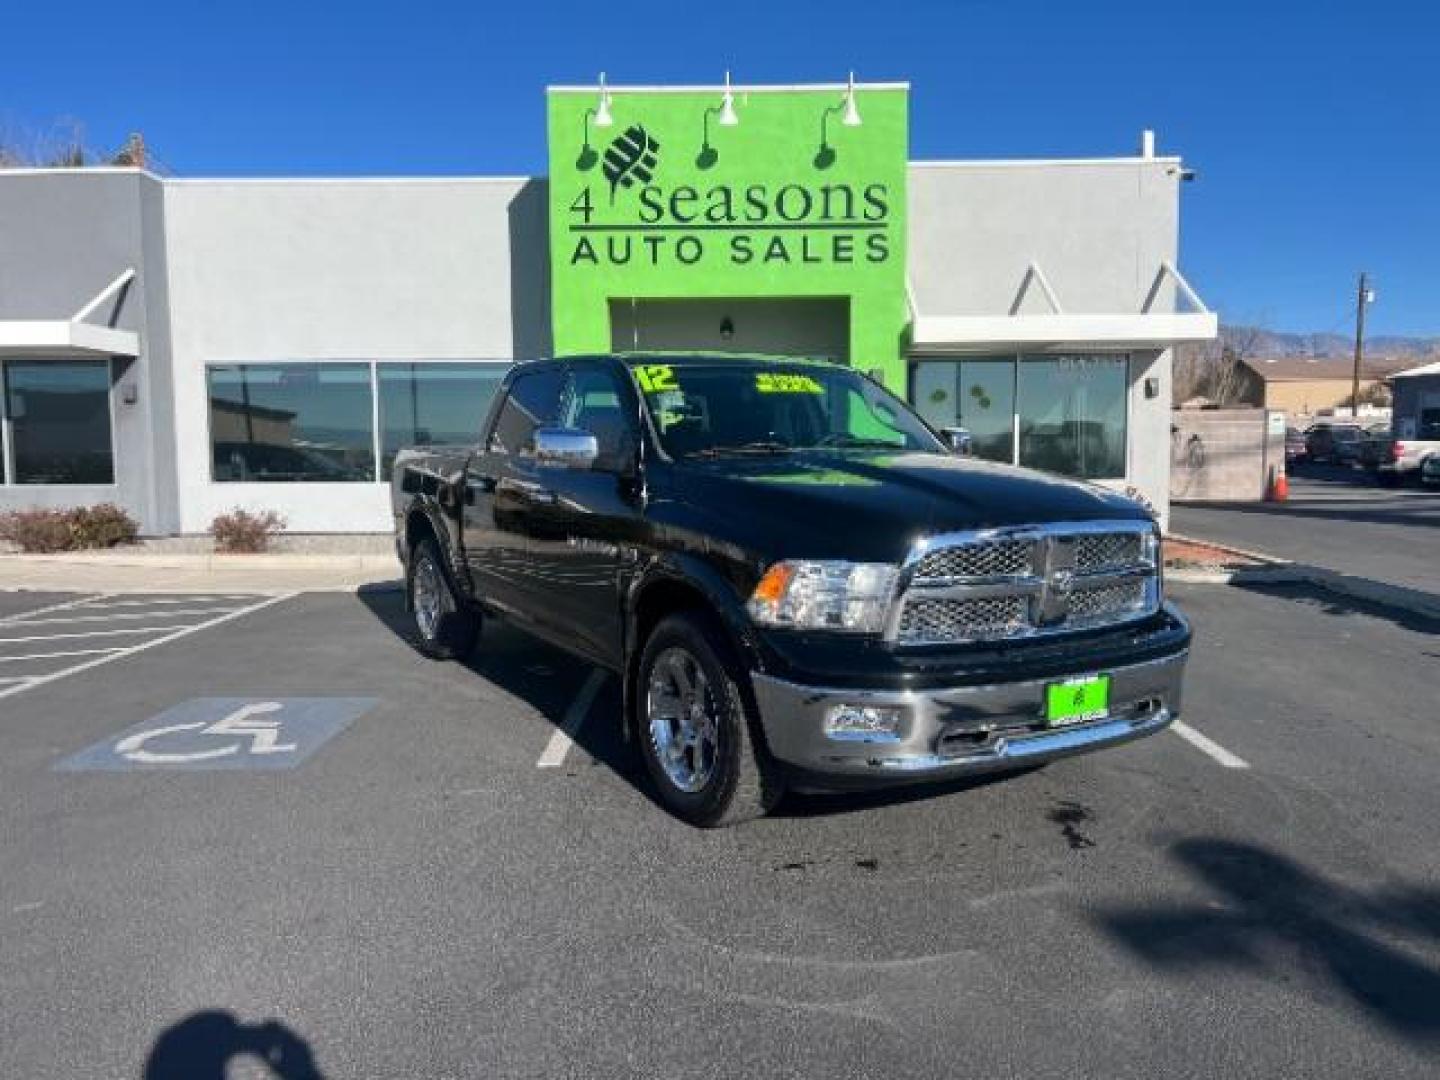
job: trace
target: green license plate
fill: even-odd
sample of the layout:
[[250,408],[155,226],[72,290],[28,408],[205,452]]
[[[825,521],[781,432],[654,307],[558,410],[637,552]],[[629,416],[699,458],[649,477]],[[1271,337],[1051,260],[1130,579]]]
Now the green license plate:
[[1048,726],[1061,726],[1101,719],[1108,715],[1110,677],[1105,675],[1073,679],[1046,686],[1045,719]]

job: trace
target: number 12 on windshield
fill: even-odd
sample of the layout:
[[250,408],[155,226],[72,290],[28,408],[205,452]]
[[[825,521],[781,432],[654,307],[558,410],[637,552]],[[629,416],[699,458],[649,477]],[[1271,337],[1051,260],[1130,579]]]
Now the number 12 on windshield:
[[643,391],[650,393],[675,390],[679,388],[672,367],[668,365],[653,365],[639,365],[634,369],[636,379]]

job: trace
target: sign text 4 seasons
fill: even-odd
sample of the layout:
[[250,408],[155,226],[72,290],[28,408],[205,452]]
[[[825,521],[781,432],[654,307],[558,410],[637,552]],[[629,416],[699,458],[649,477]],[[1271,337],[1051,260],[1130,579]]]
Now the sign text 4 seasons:
[[793,182],[776,185],[767,183],[663,186],[652,182],[620,194],[620,204],[631,209],[620,221],[607,209],[616,192],[602,184],[584,186],[569,205],[570,253],[571,266],[696,266],[722,261],[735,266],[882,264],[890,258],[891,194],[886,183]]

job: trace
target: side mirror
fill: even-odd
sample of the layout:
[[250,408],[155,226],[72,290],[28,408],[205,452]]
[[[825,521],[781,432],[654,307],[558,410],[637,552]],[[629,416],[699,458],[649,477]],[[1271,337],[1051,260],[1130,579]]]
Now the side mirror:
[[946,427],[941,429],[948,442],[953,453],[959,456],[971,456],[973,452],[973,438],[970,432],[962,427]]
[[599,455],[598,439],[592,433],[578,429],[554,427],[541,427],[534,432],[533,444],[534,450],[533,455],[538,465],[575,469],[590,469]]

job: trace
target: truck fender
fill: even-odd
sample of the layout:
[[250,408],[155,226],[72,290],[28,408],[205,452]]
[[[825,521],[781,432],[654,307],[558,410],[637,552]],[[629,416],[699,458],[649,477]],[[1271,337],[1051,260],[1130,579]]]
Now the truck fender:
[[632,578],[624,596],[622,674],[622,729],[627,740],[634,737],[632,707],[638,692],[638,663],[644,646],[640,636],[640,615],[647,596],[657,589],[680,590],[698,596],[723,627],[739,661],[748,671],[763,668],[763,656],[750,619],[734,586],[710,564],[694,556],[672,553],[653,560]]
[[[408,580],[412,556],[408,539],[417,518],[423,519],[436,538],[447,570],[455,587],[460,594],[469,597],[473,595],[468,573],[459,552],[453,522],[448,521],[437,498],[425,495],[418,495],[409,502],[406,510],[402,535],[405,539],[402,563]],[[408,608],[409,600],[409,591],[407,587],[406,594]]]

